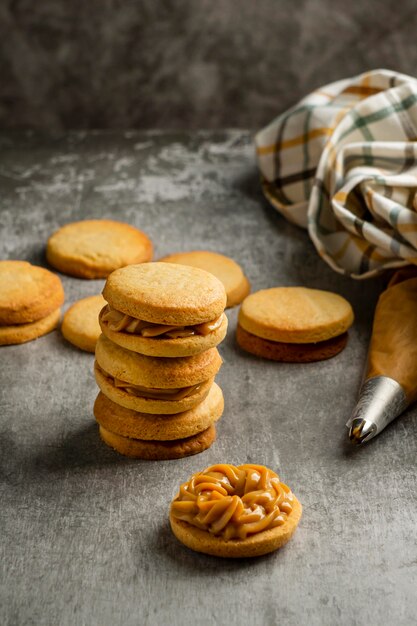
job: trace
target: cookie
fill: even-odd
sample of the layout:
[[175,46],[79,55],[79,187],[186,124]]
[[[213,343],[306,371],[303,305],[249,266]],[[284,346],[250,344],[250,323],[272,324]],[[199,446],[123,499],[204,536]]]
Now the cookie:
[[232,259],[216,252],[204,251],[193,251],[173,254],[163,257],[160,261],[171,263],[175,263],[199,268],[208,271],[218,278],[223,284],[225,288],[227,296],[227,308],[240,304],[250,291],[250,284],[241,267]]
[[103,393],[117,404],[140,412],[162,414],[171,414],[187,410],[195,406],[206,397],[215,376],[221,365],[221,358],[216,347],[194,356],[177,358],[151,357],[129,351],[115,344],[102,334],[97,343],[95,373],[97,383]]
[[180,490],[170,507],[170,522],[173,533],[186,546],[196,551],[220,557],[238,558],[260,556],[276,550],[289,541],[297,527],[302,514],[302,506],[286,484],[281,482],[276,474],[264,466],[250,464],[238,466],[218,464],[192,476],[190,480],[180,486]]
[[34,322],[7,326],[0,326],[0,346],[2,345],[21,344],[38,338],[52,331],[58,326],[61,313],[61,309],[57,309],[45,317]]
[[280,287],[258,291],[248,296],[244,301],[239,312],[238,322],[241,328],[257,337],[277,342],[294,343],[315,343],[328,340],[346,332],[353,322],[354,318],[352,308],[344,298],[331,292],[301,287]]
[[195,268],[165,263],[151,263],[144,265],[126,267],[112,273],[107,280],[103,294],[109,304],[100,316],[100,323],[103,333],[114,342],[130,350],[150,356],[167,357],[180,357],[194,355],[218,345],[225,337],[227,330],[227,319],[223,312],[226,302],[226,295],[222,283],[210,273]]
[[[30,324],[54,314],[51,319],[55,319],[57,311],[64,301],[64,291],[59,277],[47,270],[24,261],[0,261],[0,326],[11,326],[21,324]],[[36,331],[28,329],[29,334]],[[42,327],[48,326],[47,321]]]
[[94,353],[96,344],[101,332],[98,316],[100,312],[106,304],[104,298],[100,295],[95,295],[79,300],[70,307],[65,314],[62,322],[61,331],[66,340],[82,350]]
[[347,332],[328,340],[315,343],[293,343],[277,342],[261,338],[246,331],[239,325],[237,325],[236,335],[237,343],[243,350],[260,357],[272,360],[283,362],[306,363],[329,359],[336,355],[343,350],[346,345],[348,337]]
[[48,262],[55,268],[65,274],[86,279],[105,278],[114,270],[130,264],[147,262],[151,260],[153,252],[152,243],[145,233],[128,224],[110,220],[87,220],[67,224],[52,234],[48,241],[46,253]]
[[214,424],[202,432],[187,438],[170,441],[147,441],[124,437],[111,432],[100,426],[99,428],[100,436],[105,443],[124,456],[146,460],[164,460],[177,459],[200,453],[210,447],[215,440],[216,436],[216,430]]
[[154,415],[136,412],[125,408],[113,402],[102,393],[98,395],[94,405],[94,414],[97,422],[107,430],[124,437],[146,440],[161,440],[166,441],[187,438],[205,430],[221,417],[224,406],[223,394],[219,386],[213,383],[206,398],[194,408],[184,412],[172,415]]

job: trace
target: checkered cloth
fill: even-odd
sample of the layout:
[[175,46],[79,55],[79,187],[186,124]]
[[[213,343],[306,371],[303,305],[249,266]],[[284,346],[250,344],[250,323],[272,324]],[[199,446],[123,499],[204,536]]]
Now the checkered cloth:
[[417,262],[417,79],[387,70],[375,70],[350,79],[335,82],[312,93],[257,134],[256,143],[258,161],[262,176],[264,192],[273,206],[292,222],[307,228],[319,254],[336,271],[358,278],[369,277],[381,270]]

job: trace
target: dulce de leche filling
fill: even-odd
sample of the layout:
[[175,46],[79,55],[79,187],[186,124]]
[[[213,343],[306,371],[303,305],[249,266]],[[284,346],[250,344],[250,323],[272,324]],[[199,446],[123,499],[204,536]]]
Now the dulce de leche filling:
[[108,325],[109,330],[116,332],[123,332],[149,338],[172,338],[170,339],[182,338],[197,335],[205,336],[218,329],[222,323],[222,315],[215,319],[201,324],[186,326],[181,326],[157,324],[137,319],[129,315],[123,313],[107,305],[104,310],[101,316],[101,320]]
[[225,464],[218,464],[192,476],[188,482],[182,484],[178,495],[171,505],[171,512],[174,518],[184,521],[191,525],[227,540],[234,539],[244,539],[249,536],[284,524],[292,511],[293,496],[288,486],[281,482],[277,474],[264,466],[248,464],[237,466]]
[[182,388],[171,388],[167,389],[161,388],[151,388],[135,385],[112,376],[101,368],[96,361],[95,366],[103,376],[105,376],[115,387],[124,391],[130,395],[150,399],[167,400],[176,401],[192,395],[198,392],[201,387],[202,383]]

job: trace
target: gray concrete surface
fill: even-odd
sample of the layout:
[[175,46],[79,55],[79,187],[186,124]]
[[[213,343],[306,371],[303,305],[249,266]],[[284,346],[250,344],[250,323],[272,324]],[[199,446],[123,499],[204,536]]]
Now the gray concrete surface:
[[[30,344],[0,348],[0,466],[1,470],[0,513],[0,621],[2,626],[35,625],[241,625],[412,625],[417,613],[416,481],[417,417],[413,408],[365,448],[353,449],[346,445],[345,423],[354,404],[366,352],[372,315],[381,280],[358,283],[335,274],[320,260],[304,232],[286,223],[265,204],[260,194],[250,137],[246,132],[172,134],[128,132],[38,136],[8,133],[0,135],[0,258],[17,258],[43,264],[47,236],[64,222],[87,217],[114,217],[142,227],[155,241],[156,256],[183,249],[204,248],[227,253],[242,264],[255,289],[282,284],[297,284],[334,290],[349,298],[357,315],[346,350],[331,361],[306,365],[289,365],[263,361],[239,351],[234,339],[237,310],[229,311],[230,330],[221,350],[224,361],[218,380],[224,390],[226,409],[218,428],[218,441],[202,455],[171,462],[142,462],[123,459],[100,442],[91,409],[97,391],[92,372],[93,357],[68,345],[57,331]],[[304,516],[293,541],[277,553],[255,560],[223,561],[194,553],[177,543],[167,524],[168,505],[180,482],[194,472],[216,462],[261,462],[278,471],[304,504]],[[79,298],[100,291],[103,281],[85,281],[63,277],[67,306]]]
[[261,127],[314,88],[379,66],[415,75],[417,62],[415,35],[417,27],[417,8],[415,0],[368,0],[360,2],[336,0],[146,0],[123,2],[116,0],[41,0],[3,0],[0,5],[0,128],[182,128]]

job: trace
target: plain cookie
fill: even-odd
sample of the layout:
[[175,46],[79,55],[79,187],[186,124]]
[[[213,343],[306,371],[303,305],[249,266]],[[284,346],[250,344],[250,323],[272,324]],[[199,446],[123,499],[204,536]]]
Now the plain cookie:
[[153,252],[152,242],[142,231],[128,224],[110,220],[87,220],[68,224],[62,227],[50,236],[47,245],[47,259],[51,266],[68,275],[87,279],[106,278],[112,271],[130,264],[147,262],[151,260]]
[[64,303],[64,292],[61,281],[57,275],[41,267],[35,266],[25,261],[11,261],[0,261],[0,326],[8,326],[31,323],[45,318],[55,312]]
[[233,259],[221,254],[209,251],[192,251],[188,252],[178,253],[166,256],[161,259],[162,262],[175,263],[199,268],[208,271],[218,278],[223,284],[225,288],[227,296],[227,308],[240,304],[250,291],[250,284],[242,269]]
[[65,314],[62,322],[61,331],[66,340],[82,350],[94,353],[96,344],[101,332],[100,325],[98,319],[99,313],[106,304],[104,298],[100,295],[95,295],[79,300],[70,307]]

